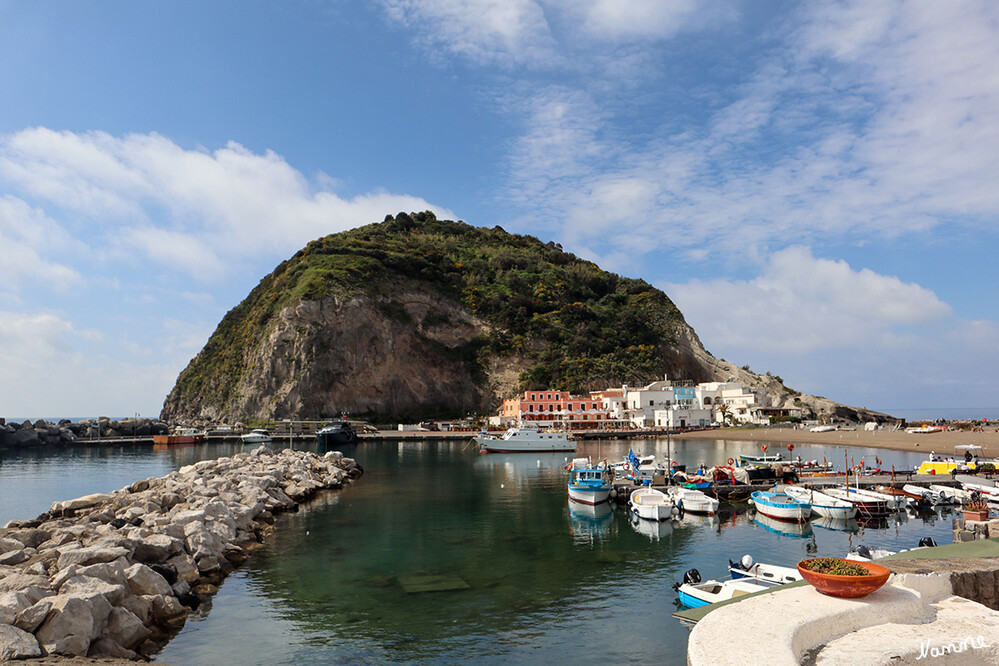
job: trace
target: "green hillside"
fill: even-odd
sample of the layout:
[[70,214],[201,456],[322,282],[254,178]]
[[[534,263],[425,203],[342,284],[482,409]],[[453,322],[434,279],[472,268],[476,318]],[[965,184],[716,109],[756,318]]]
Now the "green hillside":
[[667,296],[642,280],[623,278],[534,237],[509,234],[501,228],[483,229],[460,222],[437,220],[431,212],[388,216],[385,221],[314,240],[264,278],[245,300],[227,314],[207,344],[180,377],[174,393],[180,402],[191,399],[226,401],[245,371],[244,361],[251,346],[259,344],[270,320],[284,307],[299,301],[364,294],[371,297],[384,314],[406,320],[410,315],[392,296],[407,288],[436,292],[461,302],[467,310],[486,323],[486,332],[470,343],[446,351],[451,358],[462,357],[473,376],[481,376],[487,357],[514,354],[529,360],[521,377],[522,389],[549,387],[575,391],[623,383],[643,383],[672,369],[663,356],[675,343],[675,327],[683,317]]

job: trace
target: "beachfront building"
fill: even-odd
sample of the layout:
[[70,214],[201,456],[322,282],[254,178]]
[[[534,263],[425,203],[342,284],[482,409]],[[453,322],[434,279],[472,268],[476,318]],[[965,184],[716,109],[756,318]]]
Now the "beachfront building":
[[577,429],[626,428],[672,428],[702,427],[717,423],[767,424],[772,414],[764,392],[749,389],[736,382],[715,382],[696,384],[688,380],[673,380],[666,377],[636,389],[627,385],[593,392],[583,396],[575,396],[566,391],[546,390],[525,391],[522,395],[504,401],[499,420],[502,425],[512,425],[522,421],[538,421],[550,426]]
[[503,425],[512,425],[522,421],[536,421],[551,426],[577,429],[582,428],[590,429],[604,426],[610,418],[609,413],[603,408],[601,400],[590,395],[582,396],[574,396],[564,391],[537,390],[525,391],[523,395],[503,401],[502,420]]

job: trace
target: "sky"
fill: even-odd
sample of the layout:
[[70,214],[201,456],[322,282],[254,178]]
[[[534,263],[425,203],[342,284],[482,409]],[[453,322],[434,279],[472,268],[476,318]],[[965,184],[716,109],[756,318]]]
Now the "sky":
[[157,416],[178,374],[199,351],[220,321],[272,269],[311,240],[408,211],[432,210],[440,217],[537,236],[622,275],[644,279],[668,293],[714,356],[782,377],[789,388],[892,414],[965,410],[965,416],[999,418],[999,269],[999,2],[861,1],[807,3],[755,0],[337,0],[116,2],[0,1],[0,417]]

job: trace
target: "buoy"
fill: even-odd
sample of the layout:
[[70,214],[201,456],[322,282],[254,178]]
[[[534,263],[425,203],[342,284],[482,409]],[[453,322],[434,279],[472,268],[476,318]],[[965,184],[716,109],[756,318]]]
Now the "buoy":
[[734,459],[731,457],[730,456],[727,460],[727,464],[731,466],[732,465],[734,464]]

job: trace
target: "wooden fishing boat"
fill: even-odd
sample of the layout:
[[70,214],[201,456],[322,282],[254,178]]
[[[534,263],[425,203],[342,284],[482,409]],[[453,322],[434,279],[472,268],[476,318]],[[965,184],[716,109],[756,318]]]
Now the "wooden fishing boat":
[[811,505],[806,502],[800,501],[784,493],[757,491],[750,495],[758,513],[781,520],[795,522],[802,522],[807,521],[811,513]]
[[891,512],[887,502],[874,498],[861,495],[854,490],[843,487],[833,487],[831,488],[826,488],[821,492],[834,498],[849,502],[857,507],[857,516],[874,517],[878,517],[887,516]]
[[608,502],[610,493],[613,488],[610,471],[605,466],[593,465],[588,458],[575,458],[569,466],[570,478],[567,484],[567,492],[570,500],[583,504],[596,505]]
[[819,491],[798,486],[786,486],[783,491],[798,501],[808,502],[811,506],[812,513],[825,518],[844,521],[855,517],[857,513],[857,507],[851,503],[825,494]]

